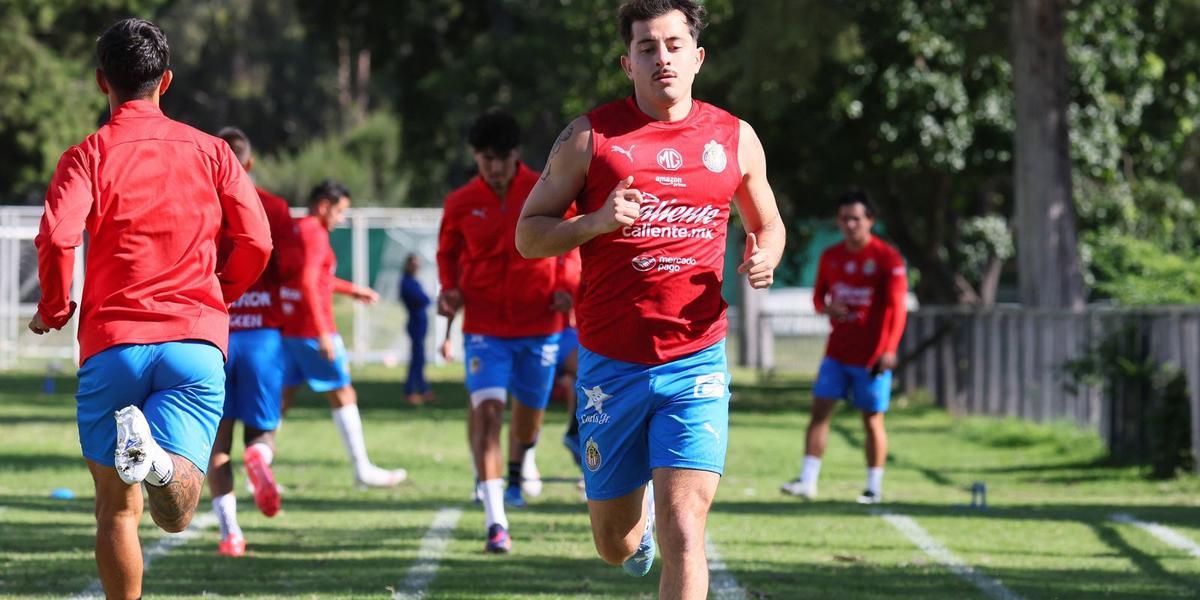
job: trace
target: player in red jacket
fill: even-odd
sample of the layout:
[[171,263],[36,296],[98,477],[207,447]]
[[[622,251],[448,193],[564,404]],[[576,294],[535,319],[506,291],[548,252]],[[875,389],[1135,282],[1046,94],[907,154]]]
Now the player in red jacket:
[[812,415],[806,436],[806,453],[799,476],[781,487],[783,492],[811,499],[815,498],[821,462],[828,435],[830,419],[837,400],[846,398],[861,412],[866,434],[867,475],[865,489],[857,501],[865,505],[881,502],[883,469],[887,453],[887,441],[883,418],[890,401],[892,374],[897,362],[896,353],[906,322],[907,281],[905,265],[898,251],[872,234],[874,211],[867,195],[852,190],[838,200],[837,220],[845,241],[826,249],[821,257],[814,292],[814,304],[818,313],[828,315],[833,327],[813,391]]
[[[259,188],[258,193],[269,222],[274,249],[264,273],[245,294],[230,306],[230,338],[226,372],[224,413],[214,443],[208,478],[214,511],[218,518],[221,537],[218,554],[235,557],[244,555],[246,542],[236,517],[236,499],[230,453],[236,420],[243,422],[244,468],[254,488],[254,501],[266,517],[274,516],[280,508],[280,497],[271,468],[275,450],[274,433],[279,424],[285,358],[283,354],[280,329],[283,317],[279,296],[279,285],[299,264],[297,243],[288,202]],[[230,147],[248,173],[253,169],[254,160],[249,139],[240,129],[228,127],[217,133]],[[218,254],[219,265],[231,250],[229,241],[222,238]]]
[[[576,312],[580,341],[578,378],[580,434],[593,539],[601,558],[639,577],[649,573],[655,553],[654,505],[658,507],[657,534],[664,556],[658,595],[665,599],[706,597],[708,588],[705,534],[707,516],[722,473],[728,440],[729,375],[725,359],[726,306],[720,294],[731,203],[735,202],[748,236],[740,268],[754,288],[770,287],[786,238],[767,177],[765,154],[752,128],[733,114],[692,98],[692,84],[706,56],[697,43],[706,12],[693,0],[629,0],[619,10],[620,29],[627,51],[620,62],[634,89],[634,96],[602,105],[568,125],[553,148],[541,181],[531,194],[518,230],[517,244],[524,256],[554,256],[577,246],[581,248],[582,276]],[[566,214],[573,202],[581,216]]]
[[[97,39],[97,86],[108,97],[111,113],[108,123],[63,154],[46,194],[45,211],[36,240],[42,297],[29,327],[37,335],[64,326],[77,308],[69,296],[76,250],[88,232],[85,280],[79,318],[80,365],[77,409],[80,443],[95,485],[96,558],[106,597],[125,600],[141,597],[143,560],[137,531],[143,509],[143,481],[154,522],[169,533],[186,529],[197,506],[224,400],[224,361],[229,330],[227,304],[235,302],[263,271],[272,249],[268,222],[250,178],[225,142],[163,116],[158,99],[172,83],[167,38],[155,24],[131,17],[115,23]],[[219,233],[229,240],[230,250],[224,264],[218,266],[217,247]]]
[[332,416],[353,466],[355,483],[360,487],[392,487],[404,481],[408,475],[405,469],[385,470],[369,462],[355,389],[351,382],[347,354],[333,317],[332,298],[335,293],[349,296],[370,305],[378,301],[378,294],[370,288],[364,288],[335,276],[337,262],[328,236],[344,219],[351,202],[349,190],[337,181],[327,180],[314,187],[308,199],[309,215],[294,222],[302,255],[301,265],[281,287],[281,298],[284,315],[283,344],[287,362],[284,378],[284,411],[290,406],[299,385],[306,384],[312,391],[325,394],[330,404]]
[[[479,174],[446,198],[439,238],[438,261],[440,284],[439,313],[450,318],[462,307],[464,316],[466,383],[472,401],[467,425],[478,479],[477,495],[484,505],[488,552],[507,552],[511,547],[504,505],[523,506],[522,480],[534,470],[525,466],[532,456],[553,382],[560,334],[572,301],[569,262],[578,260],[570,251],[564,261],[556,258],[529,260],[517,254],[514,242],[516,224],[527,195],[539,176],[519,161],[519,126],[509,114],[495,111],[482,115],[474,122],[469,136]],[[509,480],[507,489],[503,489],[500,435],[504,405],[510,392],[514,399],[509,434]]]

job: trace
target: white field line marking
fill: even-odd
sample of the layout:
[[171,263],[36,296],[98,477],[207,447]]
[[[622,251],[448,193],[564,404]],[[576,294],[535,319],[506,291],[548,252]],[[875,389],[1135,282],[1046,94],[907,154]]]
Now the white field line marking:
[[998,581],[979,573],[935,539],[914,520],[908,516],[881,511],[876,513],[904,535],[915,545],[941,565],[978,588],[991,598],[998,600],[1020,600],[1021,597],[1009,590]]
[[428,587],[436,576],[441,558],[445,551],[455,527],[461,516],[462,510],[458,508],[443,508],[436,513],[429,529],[421,541],[416,562],[409,569],[404,581],[394,590],[393,600],[417,600],[425,597]]
[[[217,518],[214,512],[207,512],[195,517],[187,529],[179,533],[167,534],[151,546],[143,549],[144,570],[148,571],[151,564],[155,559],[167,554],[173,549],[186,543],[197,536],[203,531],[217,524]],[[100,579],[94,579],[84,591],[73,597],[73,600],[94,599],[102,598],[104,593]]]
[[1138,519],[1129,514],[1121,513],[1110,516],[1112,520],[1120,523],[1132,525],[1146,531],[1162,542],[1171,547],[1185,552],[1196,558],[1200,558],[1200,544],[1171,528],[1157,523],[1144,521]]
[[711,538],[706,537],[706,551],[710,575],[710,589],[712,593],[712,597],[718,600],[744,600],[748,597],[746,591],[740,587],[733,575],[729,571]]

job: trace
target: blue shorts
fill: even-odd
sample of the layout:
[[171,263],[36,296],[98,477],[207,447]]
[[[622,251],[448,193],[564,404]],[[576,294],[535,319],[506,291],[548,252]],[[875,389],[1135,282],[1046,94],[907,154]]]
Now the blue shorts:
[[230,332],[228,358],[225,367],[225,399],[223,419],[239,419],[248,427],[264,431],[272,431],[278,428],[280,419],[282,383],[286,364],[282,348],[281,334],[277,328],[260,328],[248,330]]
[[347,355],[342,338],[339,334],[333,334],[333,340],[335,351],[335,358],[330,361],[321,356],[318,338],[283,336],[282,341],[287,364],[283,381],[283,386],[291,388],[305,383],[313,392],[322,393],[340,389],[351,384]]
[[557,367],[561,369],[566,361],[570,358],[571,354],[579,349],[578,332],[574,327],[567,327],[561,332],[559,344],[559,351],[557,363]]
[[681,468],[723,473],[728,440],[729,374],[726,363],[725,342],[721,341],[694,354],[660,365],[646,365],[613,360],[580,347],[577,391],[579,399],[577,409],[587,497],[591,500],[605,500],[624,496],[649,481],[654,468]]
[[205,341],[188,341],[148,344],[125,344],[111,347],[88,358],[78,371],[77,415],[80,443],[84,457],[102,465],[113,467],[116,444],[115,412],[130,405],[138,406],[148,421],[152,437],[165,451],[185,458],[206,473],[217,427],[221,418],[225,389],[224,357],[219,349]]
[[524,405],[535,410],[544,410],[548,404],[558,358],[560,333],[550,335],[507,338],[474,334],[468,334],[464,340],[466,365],[466,387],[473,396],[472,405],[479,404],[474,394],[490,390],[499,391],[502,397],[507,392]]
[[873,377],[865,367],[847,365],[826,356],[822,361],[812,395],[817,398],[834,399],[849,399],[854,407],[865,412],[887,412],[890,402],[892,379],[892,371],[885,371]]

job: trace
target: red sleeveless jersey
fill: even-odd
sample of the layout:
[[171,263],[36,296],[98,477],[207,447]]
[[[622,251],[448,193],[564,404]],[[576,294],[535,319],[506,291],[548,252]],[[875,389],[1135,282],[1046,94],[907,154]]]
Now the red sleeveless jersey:
[[661,364],[697,352],[723,339],[726,334],[726,304],[721,295],[726,237],[731,199],[742,180],[738,158],[740,119],[714,106],[696,100],[688,117],[676,122],[656,121],[642,112],[632,97],[600,106],[587,115],[591,125],[593,150],[585,186],[576,202],[581,213],[598,211],[618,182],[632,174],[632,186],[645,196],[636,224],[594,238],[581,246],[581,282],[576,313],[581,346],[612,359],[643,364]]

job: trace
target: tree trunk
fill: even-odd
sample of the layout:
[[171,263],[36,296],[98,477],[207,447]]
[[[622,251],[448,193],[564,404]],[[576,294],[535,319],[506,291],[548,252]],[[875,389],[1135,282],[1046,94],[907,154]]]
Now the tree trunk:
[[338,63],[337,74],[338,96],[339,107],[341,111],[343,123],[350,120],[354,107],[352,85],[350,40],[346,33],[341,33],[337,39]]
[[1016,231],[1020,296],[1025,306],[1051,308],[1080,308],[1085,302],[1076,234],[1076,218],[1073,204],[1068,135],[1066,50],[1063,37],[1065,0],[1013,0],[1012,27],[1014,99],[1016,117],[1015,166]]
[[363,48],[358,51],[356,78],[356,90],[355,97],[359,122],[365,120],[369,110],[369,88],[371,69],[371,52],[368,48]]

